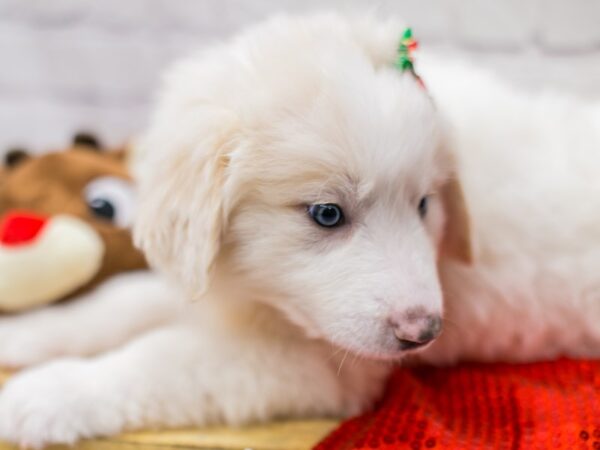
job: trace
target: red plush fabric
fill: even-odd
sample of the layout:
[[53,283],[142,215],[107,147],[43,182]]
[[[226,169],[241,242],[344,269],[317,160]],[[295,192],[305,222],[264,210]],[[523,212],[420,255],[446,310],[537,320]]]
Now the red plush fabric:
[[560,361],[520,365],[498,364],[473,364],[452,368],[400,368],[392,376],[385,397],[375,410],[345,422],[317,446],[317,450],[363,449],[430,449],[587,449],[600,450],[600,361]]
[[0,222],[0,243],[9,246],[22,245],[32,242],[40,232],[47,221],[47,219],[36,214],[25,212],[18,212],[14,211],[5,215]]

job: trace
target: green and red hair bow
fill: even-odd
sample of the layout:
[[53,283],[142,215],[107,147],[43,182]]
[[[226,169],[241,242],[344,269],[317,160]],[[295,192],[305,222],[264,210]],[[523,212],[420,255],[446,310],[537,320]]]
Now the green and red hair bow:
[[399,44],[397,58],[394,64],[394,66],[402,72],[409,72],[417,81],[422,88],[425,88],[423,81],[416,72],[414,66],[414,52],[418,47],[418,42],[413,38],[412,29],[410,28],[406,28],[403,33]]

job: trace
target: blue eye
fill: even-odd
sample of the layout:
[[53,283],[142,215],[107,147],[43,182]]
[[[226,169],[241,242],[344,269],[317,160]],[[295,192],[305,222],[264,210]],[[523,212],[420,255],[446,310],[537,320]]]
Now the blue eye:
[[311,218],[320,226],[329,228],[341,225],[344,220],[342,209],[337,204],[314,204],[316,205],[309,205],[308,212]]
[[428,196],[425,196],[421,198],[421,199],[418,206],[419,215],[423,218],[426,216],[428,208],[428,200],[429,200]]

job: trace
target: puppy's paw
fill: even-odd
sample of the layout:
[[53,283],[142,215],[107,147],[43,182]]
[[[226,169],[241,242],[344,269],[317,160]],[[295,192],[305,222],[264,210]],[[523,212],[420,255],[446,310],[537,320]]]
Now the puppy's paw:
[[17,321],[13,321],[9,318],[0,320],[0,368],[17,369],[32,366],[49,360],[56,357],[59,353],[56,343],[56,337],[53,337],[53,333],[46,333],[38,327],[26,326]]
[[101,380],[95,378],[89,363],[73,360],[62,360],[55,363],[27,371],[8,381],[0,393],[0,440],[5,440],[29,448],[39,448],[51,444],[72,444],[82,438],[103,435],[116,434],[121,428],[120,414],[110,407],[115,406],[103,395],[104,387]]

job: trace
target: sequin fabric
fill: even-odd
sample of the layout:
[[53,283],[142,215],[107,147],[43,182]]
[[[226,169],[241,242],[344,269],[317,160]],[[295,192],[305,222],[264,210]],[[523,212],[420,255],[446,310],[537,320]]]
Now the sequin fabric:
[[483,365],[472,364],[451,368],[398,368],[389,381],[386,394],[375,410],[345,422],[316,446],[317,450],[375,449],[521,449],[587,449],[600,450],[600,361],[576,361],[563,359],[558,361],[520,365],[498,364]]

